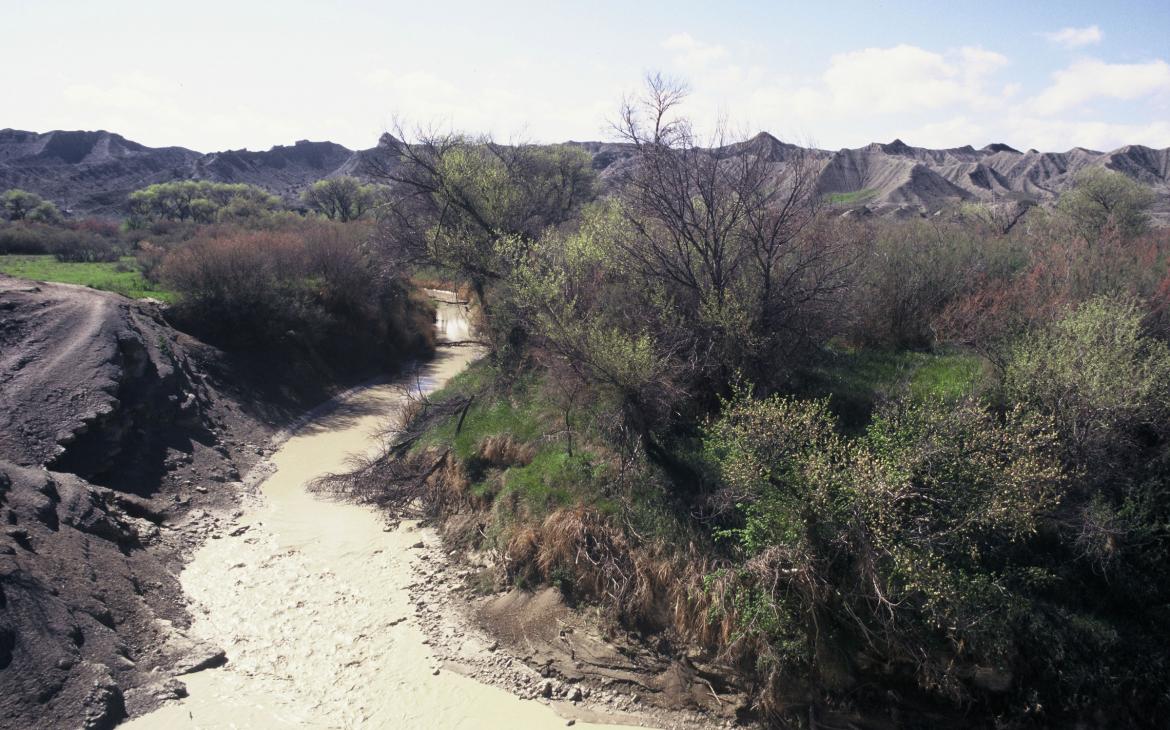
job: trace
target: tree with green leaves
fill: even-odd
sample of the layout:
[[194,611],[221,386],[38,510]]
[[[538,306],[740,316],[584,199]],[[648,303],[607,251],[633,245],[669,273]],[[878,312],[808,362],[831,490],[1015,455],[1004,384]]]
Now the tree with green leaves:
[[362,218],[375,206],[378,198],[377,186],[364,184],[356,178],[350,176],[322,179],[314,183],[302,193],[302,201],[309,209],[331,220],[346,222]]
[[33,193],[19,189],[10,189],[0,196],[0,209],[7,220],[14,221],[27,220],[32,222],[47,223],[56,223],[61,221],[61,215],[59,209],[52,203]]
[[140,226],[159,221],[206,223],[215,222],[223,211],[233,205],[244,205],[254,213],[257,209],[267,213],[275,212],[280,206],[279,198],[258,187],[240,183],[234,184],[198,180],[186,180],[156,184],[133,192],[129,197],[128,203],[131,215],[129,220],[130,226]]
[[1123,174],[1101,167],[1090,167],[1082,170],[1075,176],[1072,188],[1061,195],[1057,207],[1067,218],[1077,232],[1087,240],[1092,241],[1099,239],[1107,227],[1113,226],[1123,238],[1129,238],[1144,232],[1149,226],[1149,210],[1155,200],[1154,193],[1147,187]]
[[509,273],[511,265],[546,228],[567,222],[594,194],[595,179],[588,154],[572,145],[498,145],[487,137],[472,138],[461,134],[418,132],[414,142],[397,142],[393,149],[397,158],[375,170],[376,176],[392,185],[393,199],[382,219],[382,242],[393,260],[405,263],[436,266],[446,269],[471,285],[485,310],[491,309],[487,290]]

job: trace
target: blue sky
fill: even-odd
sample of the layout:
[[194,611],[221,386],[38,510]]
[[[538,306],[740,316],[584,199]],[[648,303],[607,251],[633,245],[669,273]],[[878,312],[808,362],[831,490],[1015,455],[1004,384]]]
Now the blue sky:
[[835,148],[900,138],[912,144],[939,147],[1004,141],[1022,149],[1112,148],[1128,143],[1170,147],[1170,2],[1150,0],[1111,2],[695,2],[658,3],[600,0],[586,3],[449,1],[401,2],[286,0],[282,3],[54,0],[0,0],[4,26],[0,60],[9,71],[0,101],[0,125],[34,130],[106,128],[150,145],[181,145],[205,151],[244,147],[259,149],[304,138],[333,140],[354,147],[370,146],[395,118],[535,141],[607,138],[606,119],[649,70],[684,78],[692,89],[686,110],[704,130],[722,118],[737,132],[769,131],[784,139]]

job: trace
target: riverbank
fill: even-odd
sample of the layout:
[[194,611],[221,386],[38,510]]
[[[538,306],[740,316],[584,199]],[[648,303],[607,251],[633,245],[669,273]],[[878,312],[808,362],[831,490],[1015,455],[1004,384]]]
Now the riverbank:
[[[449,643],[429,633],[441,615],[447,636],[459,635],[462,650],[506,664],[510,659],[494,652],[490,640],[463,619],[451,591],[435,596],[435,581],[425,579],[443,559],[438,535],[408,523],[391,530],[374,509],[326,500],[305,490],[305,484],[323,473],[344,469],[350,455],[377,450],[386,421],[407,401],[404,389],[433,391],[479,355],[472,347],[448,347],[421,369],[394,382],[354,389],[314,412],[289,434],[277,434],[271,447],[287,439],[245,479],[241,509],[224,517],[179,577],[194,616],[189,635],[224,650],[226,664],[181,676],[186,695],[125,725],[131,728],[217,727],[557,727],[572,722],[587,728],[586,719],[651,725],[650,717],[628,712],[614,717],[608,704],[557,694],[530,701],[462,675]],[[460,304],[441,304],[439,326],[448,342],[467,339],[467,323]],[[516,672],[528,671],[537,687],[542,678],[516,661]]]

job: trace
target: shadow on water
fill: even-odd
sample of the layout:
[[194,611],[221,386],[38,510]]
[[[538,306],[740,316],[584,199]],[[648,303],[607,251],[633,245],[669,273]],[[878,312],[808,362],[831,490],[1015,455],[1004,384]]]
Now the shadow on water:
[[372,398],[352,398],[336,404],[316,415],[313,419],[296,430],[296,435],[311,435],[348,429],[363,418],[373,415],[386,412],[385,405]]
[[[375,391],[367,391],[351,397],[335,399],[312,414],[305,424],[295,429],[296,434],[306,436],[349,429],[364,418],[381,415],[389,419],[397,410]],[[401,397],[420,398],[436,389],[449,360],[460,356],[448,348],[440,348],[431,360],[407,365],[393,381],[382,379],[369,382],[365,386],[374,386],[381,390],[393,382],[393,391]],[[436,327],[439,343],[466,341],[472,334],[466,305],[460,302],[450,302],[437,299]]]

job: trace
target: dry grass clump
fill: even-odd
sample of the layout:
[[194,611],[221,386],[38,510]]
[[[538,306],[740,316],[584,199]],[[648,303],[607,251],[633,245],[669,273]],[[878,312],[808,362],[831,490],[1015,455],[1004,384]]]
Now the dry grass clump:
[[512,581],[528,584],[543,582],[558,583],[577,599],[593,601],[613,609],[616,617],[625,624],[652,631],[670,630],[697,644],[717,650],[731,634],[732,619],[725,617],[714,623],[709,616],[710,599],[703,580],[714,568],[710,561],[700,557],[693,545],[683,552],[657,543],[647,544],[634,541],[612,519],[589,508],[579,506],[554,511],[539,524],[518,526],[512,534],[503,556],[505,570]]
[[536,449],[534,445],[520,443],[509,433],[489,435],[480,442],[477,451],[477,458],[485,464],[495,468],[504,469],[514,466],[528,466],[536,456]]

